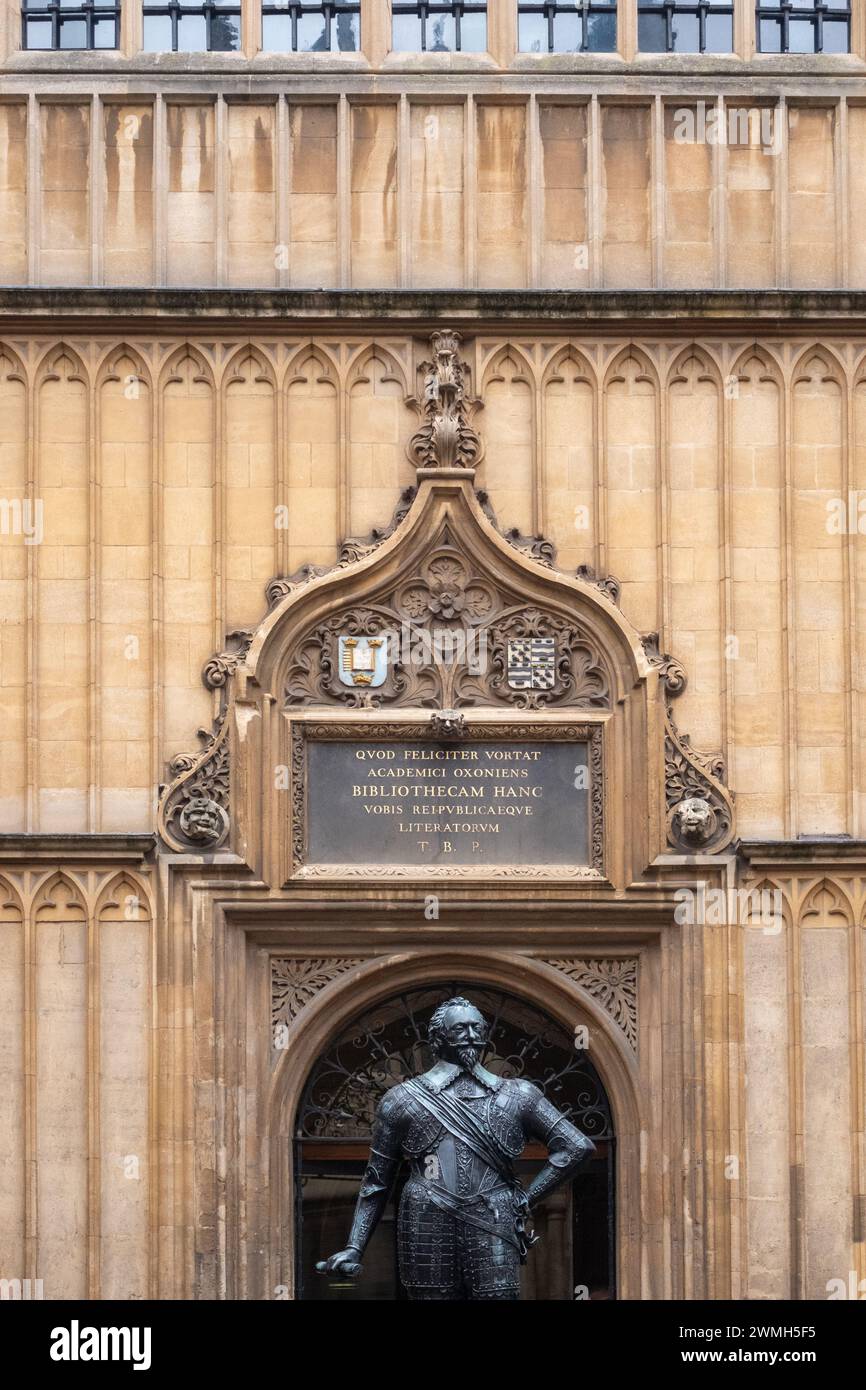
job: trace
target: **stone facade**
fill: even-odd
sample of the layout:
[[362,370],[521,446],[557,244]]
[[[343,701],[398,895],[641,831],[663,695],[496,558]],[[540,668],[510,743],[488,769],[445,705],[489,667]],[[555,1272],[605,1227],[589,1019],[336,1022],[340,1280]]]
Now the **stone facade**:
[[[363,0],[361,54],[257,54],[258,6],[244,7],[242,54],[141,55],[138,7],[124,6],[120,54],[18,53],[18,7],[0,15],[0,600],[0,1070],[0,1276],[43,1278],[47,1297],[270,1297],[293,1284],[289,1148],[299,1088],[332,1032],[386,993],[451,973],[521,991],[570,1027],[585,1019],[618,1124],[618,1283],[621,1297],[826,1298],[830,1279],[866,1278],[866,747],[863,743],[866,479],[866,17],[857,6],[851,56],[783,59],[754,54],[748,0],[737,0],[737,54],[723,59],[637,55],[634,7],[621,0],[618,55],[518,55],[514,3],[492,5],[489,55],[391,55],[386,0]],[[385,529],[417,473],[411,459],[433,329],[458,328],[481,456],[474,479],[501,531],[551,541],[571,602],[611,651],[623,642],[608,788],[612,857],[604,884],[441,884],[443,922],[424,923],[424,884],[294,882],[283,861],[264,730],[296,612],[362,591],[371,564],[402,564],[400,525],[377,560],[343,542]],[[665,704],[659,665],[668,653],[688,674],[675,717],[731,794],[736,825],[719,851],[686,850],[665,835]],[[187,773],[216,722],[231,749],[231,835],[212,853],[158,835],[160,788]],[[269,1053],[271,959],[290,960],[318,984],[290,1019],[292,1046],[275,1066]],[[586,982],[595,961],[629,962],[636,1002],[628,1038]],[[703,884],[725,902],[722,911],[684,922],[676,893]],[[527,595],[543,584],[528,545],[513,551]],[[779,921],[751,916],[755,888],[779,893]],[[290,580],[306,566],[336,566],[339,579]],[[228,651],[229,666],[203,683],[204,664]],[[702,138],[713,113],[730,141]]]

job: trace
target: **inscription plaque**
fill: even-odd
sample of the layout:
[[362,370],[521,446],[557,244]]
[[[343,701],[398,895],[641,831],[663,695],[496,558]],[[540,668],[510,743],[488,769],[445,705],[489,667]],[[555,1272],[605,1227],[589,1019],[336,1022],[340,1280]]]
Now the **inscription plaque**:
[[467,741],[452,745],[422,740],[309,740],[306,746],[306,841],[304,861],[313,865],[468,866],[546,866],[589,865],[591,849],[590,819],[591,781],[589,741]]

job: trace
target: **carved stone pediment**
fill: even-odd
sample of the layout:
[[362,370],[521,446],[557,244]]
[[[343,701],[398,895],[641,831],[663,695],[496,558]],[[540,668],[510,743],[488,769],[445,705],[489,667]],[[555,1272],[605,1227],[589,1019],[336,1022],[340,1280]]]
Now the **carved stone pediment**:
[[[346,542],[331,570],[309,565],[289,578],[278,576],[267,587],[268,611],[256,628],[235,631],[205,667],[204,682],[220,703],[212,732],[201,731],[202,749],[173,759],[159,806],[159,833],[172,850],[204,853],[237,847],[243,855],[259,835],[262,801],[274,780],[274,765],[291,767],[291,721],[368,711],[410,720],[415,709],[433,732],[430,712],[448,712],[435,730],[442,740],[455,737],[462,713],[474,724],[480,718],[595,720],[615,752],[608,765],[618,770],[622,833],[646,839],[636,873],[666,845],[681,853],[718,853],[734,835],[733,803],[719,758],[698,753],[678,730],[669,704],[686,688],[682,664],[662,651],[657,633],[641,638],[617,607],[619,584],[585,566],[573,578],[554,569],[555,551],[545,538],[499,528],[486,494],[475,489],[473,464],[480,456],[480,443],[470,421],[478,405],[468,391],[468,367],[459,360],[457,334],[434,334],[432,361],[422,364],[417,405],[423,423],[409,450],[418,468],[417,486],[403,490],[389,526]],[[263,762],[253,771],[250,732],[268,724],[270,742],[257,749]],[[246,825],[239,837],[233,825],[238,787],[246,799]]]
[[[416,567],[396,577],[375,600],[342,608],[300,635],[288,667],[283,694],[288,707],[338,703],[350,708],[503,706],[529,710],[548,708],[608,709],[611,699],[611,678],[601,645],[579,617],[527,602],[524,594],[484,567],[447,523]],[[339,638],[374,638],[387,643],[387,676],[378,688],[347,686],[341,678]],[[520,688],[514,675],[514,655],[535,639],[546,639],[553,655],[552,683],[546,688]]]

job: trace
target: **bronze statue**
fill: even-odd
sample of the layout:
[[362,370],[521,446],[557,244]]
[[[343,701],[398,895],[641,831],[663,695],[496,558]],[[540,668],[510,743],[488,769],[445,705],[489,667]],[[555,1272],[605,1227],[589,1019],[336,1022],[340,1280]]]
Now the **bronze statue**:
[[[407,1160],[411,1171],[400,1201],[398,1225],[400,1279],[411,1300],[516,1300],[519,1296],[519,1269],[536,1238],[526,1231],[531,1206],[569,1178],[595,1147],[530,1081],[499,1078],[480,1065],[489,1030],[483,1016],[466,998],[450,998],[432,1014],[427,1037],[437,1062],[427,1073],[389,1089],[378,1105],[369,1154],[347,1247],[316,1266],[319,1271],[357,1278],[365,1247],[384,1209],[401,1159]],[[524,1193],[512,1166],[530,1138],[545,1142],[548,1160]]]

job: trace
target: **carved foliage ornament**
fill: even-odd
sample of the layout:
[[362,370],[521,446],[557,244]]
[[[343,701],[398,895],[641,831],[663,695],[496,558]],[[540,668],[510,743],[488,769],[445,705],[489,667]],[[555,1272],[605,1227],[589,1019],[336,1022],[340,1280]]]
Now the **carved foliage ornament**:
[[197,753],[181,754],[172,759],[168,769],[170,780],[162,795],[159,810],[159,830],[164,840],[176,850],[213,851],[223,846],[228,836],[229,824],[229,785],[228,728],[224,707],[211,732],[201,728],[197,733],[204,747]]
[[[511,592],[481,573],[470,556],[446,531],[415,574],[397,582],[376,601],[353,606],[316,624],[299,640],[286,675],[284,692],[287,707],[340,702],[350,708],[414,706],[457,709],[473,705],[504,705],[527,710],[568,707],[609,708],[612,682],[600,646],[578,619],[526,605],[517,591]],[[347,687],[340,678],[339,638],[386,638],[390,663],[384,681],[376,686]],[[509,644],[544,638],[553,642],[555,678],[548,689],[515,688],[509,677]]]
[[725,849],[734,836],[734,812],[732,795],[724,784],[725,766],[721,755],[702,752],[693,748],[688,735],[679,732],[669,703],[686,689],[687,679],[683,666],[674,658],[660,651],[658,633],[650,633],[642,639],[648,659],[658,668],[668,700],[665,719],[665,784],[667,840],[670,846],[682,853],[714,853]]
[[308,1005],[322,989],[336,978],[362,963],[361,958],[314,958],[272,957],[271,962],[271,1018],[273,1035],[276,1041],[278,1028],[290,1026],[302,1009]]
[[637,1050],[638,1027],[637,1008],[637,988],[638,962],[636,958],[593,959],[587,960],[556,958],[546,962],[565,974],[601,1004],[624,1034],[633,1050]]
[[421,416],[423,423],[410,440],[407,451],[409,459],[417,469],[453,468],[473,470],[481,458],[482,450],[480,438],[470,422],[471,415],[481,403],[467,396],[468,368],[459,355],[461,336],[453,330],[433,332],[431,339],[432,359],[419,365],[420,391],[413,403]]

